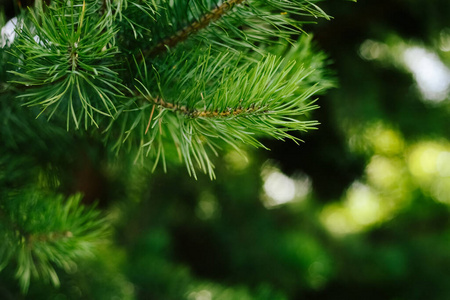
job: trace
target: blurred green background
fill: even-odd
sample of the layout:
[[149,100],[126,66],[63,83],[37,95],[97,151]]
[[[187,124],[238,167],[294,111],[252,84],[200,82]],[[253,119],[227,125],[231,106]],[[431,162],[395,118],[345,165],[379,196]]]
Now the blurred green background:
[[[232,150],[216,161],[217,181],[202,175],[197,181],[188,177],[183,167],[170,166],[168,174],[157,172],[149,177],[147,171],[132,170],[127,174],[130,184],[124,189],[113,184],[125,172],[110,166],[105,168],[100,157],[93,167],[104,179],[88,197],[101,197],[100,205],[109,211],[116,228],[114,242],[100,250],[99,256],[74,267],[70,274],[62,272],[60,289],[37,282],[32,283],[27,297],[15,292],[12,270],[7,268],[0,279],[1,299],[183,299],[195,300],[234,299],[450,299],[450,95],[450,0],[361,0],[357,3],[338,0],[327,0],[320,6],[335,19],[308,26],[307,31],[313,33],[316,46],[327,53],[338,87],[319,97],[320,108],[311,116],[321,123],[319,129],[300,136],[305,142],[299,146],[291,142],[265,141],[271,151],[262,151],[246,148],[247,160]],[[126,195],[126,201],[107,201]]]

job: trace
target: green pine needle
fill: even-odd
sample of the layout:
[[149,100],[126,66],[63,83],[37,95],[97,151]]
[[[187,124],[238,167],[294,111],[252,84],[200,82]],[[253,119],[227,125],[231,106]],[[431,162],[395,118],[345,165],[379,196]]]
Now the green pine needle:
[[99,211],[84,207],[81,203],[82,195],[75,195],[66,199],[59,195],[47,195],[31,190],[23,190],[3,197],[0,203],[0,234],[2,242],[0,246],[0,269],[5,267],[13,259],[17,266],[16,276],[24,293],[28,288],[32,278],[40,278],[56,285],[60,283],[54,267],[69,270],[77,259],[91,255],[96,245],[104,241],[108,232],[105,218],[101,217]]

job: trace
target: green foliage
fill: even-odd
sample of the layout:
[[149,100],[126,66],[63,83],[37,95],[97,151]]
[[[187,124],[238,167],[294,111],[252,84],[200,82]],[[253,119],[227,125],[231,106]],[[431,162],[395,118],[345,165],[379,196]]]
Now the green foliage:
[[[289,132],[314,128],[317,123],[303,120],[306,113],[314,108],[311,97],[320,90],[329,86],[329,81],[321,75],[322,64],[309,65],[312,56],[318,61],[325,57],[301,49],[309,49],[310,39],[302,38],[294,44],[291,35],[300,33],[306,16],[329,17],[312,2],[302,1],[232,1],[221,2],[213,1],[161,1],[142,4],[129,1],[101,4],[96,1],[76,1],[67,6],[64,1],[53,1],[51,5],[38,4],[36,10],[30,10],[18,31],[18,37],[10,50],[17,60],[10,74],[16,77],[11,83],[23,85],[23,91],[17,91],[17,97],[26,99],[23,105],[40,107],[43,115],[59,124],[65,119],[67,131],[72,123],[78,128],[84,123],[84,129],[97,135],[103,129],[107,147],[118,152],[127,141],[127,149],[135,152],[140,160],[153,160],[155,166],[161,160],[165,166],[166,145],[171,139],[179,156],[185,163],[190,174],[195,175],[196,167],[214,177],[213,164],[210,157],[226,143],[237,149],[242,142],[258,147],[265,147],[255,138],[264,135],[280,139],[296,139]],[[292,62],[281,58],[279,54],[287,51],[286,41],[293,43],[298,52],[291,54]],[[280,43],[285,46],[269,46]]]
[[[237,148],[237,141],[257,147],[265,147],[257,138],[262,135],[267,135],[277,139],[298,139],[291,135],[288,131],[305,131],[316,126],[317,122],[304,120],[303,116],[310,110],[318,108],[307,101],[312,95],[331,84],[326,80],[315,84],[308,78],[315,72],[307,60],[313,54],[307,50],[310,39],[302,38],[296,46],[298,50],[290,55],[298,61],[284,61],[269,54],[260,62],[249,61],[232,53],[216,53],[212,49],[206,54],[187,52],[170,54],[158,64],[154,62],[152,72],[148,73],[145,63],[135,86],[144,99],[154,99],[161,106],[155,109],[154,103],[139,107],[137,103],[130,103],[121,113],[127,116],[128,125],[118,124],[120,132],[114,146],[118,151],[127,140],[131,144],[137,139],[143,147],[138,153],[139,159],[144,160],[146,155],[155,156],[158,163],[160,155],[164,161],[164,146],[171,138],[179,155],[184,158],[189,172],[195,176],[196,166],[214,176],[213,167],[209,152],[216,153],[221,141]],[[175,104],[165,105],[163,99],[170,99]],[[199,60],[187,60],[194,54]],[[179,74],[187,74],[181,81]],[[111,136],[116,130],[109,130]],[[154,91],[149,87],[157,87]],[[120,113],[117,119],[122,119]]]
[[[154,15],[149,20],[147,29],[152,36],[150,45],[155,46],[167,39],[171,41],[166,45],[172,47],[180,40],[184,40],[189,31],[196,31],[191,43],[215,47],[219,50],[235,51],[250,50],[265,54],[264,46],[284,40],[292,41],[292,34],[298,34],[301,29],[301,25],[310,21],[311,17],[318,18],[329,18],[329,16],[314,3],[319,1],[289,0],[285,1],[271,0],[249,1],[235,0],[228,1],[206,0],[196,0],[194,1],[161,1],[155,5]],[[173,42],[169,39],[174,36]],[[204,26],[205,23],[211,26]]]
[[1,221],[0,230],[0,235],[3,242],[0,246],[0,267],[4,268],[13,258],[17,266],[16,276],[19,280],[23,291],[27,291],[31,276],[60,285],[54,266],[69,270],[76,259],[92,254],[93,246],[102,240],[106,232],[105,221],[97,210],[84,208],[80,203],[81,195],[70,196],[66,201],[62,196],[54,196],[42,194],[38,194],[34,191],[22,190],[16,193],[3,194],[0,204]]
[[[15,39],[0,38],[0,263],[0,299],[109,299],[207,300],[218,299],[437,299],[450,299],[450,217],[449,68],[450,62],[449,1],[390,0],[340,1],[324,1],[319,5],[336,18],[309,25],[320,11],[306,1],[257,0],[235,1],[141,1],[85,1],[76,1],[67,6],[61,1],[20,11]],[[80,80],[80,90],[90,96],[97,110],[87,116],[74,84],[73,102],[79,129],[67,111],[67,94],[59,106],[23,105],[33,99],[22,95],[49,90],[63,81],[48,82],[36,67],[26,70],[41,80],[42,85],[28,86],[10,81],[26,81],[25,64],[51,71],[45,57],[57,58],[57,50],[66,49],[64,61],[71,62],[67,36],[53,38],[66,41],[65,46],[41,42],[34,36],[45,36],[41,29],[72,22],[71,16],[58,17],[61,10],[74,12],[74,32],[69,27],[63,31],[75,36],[83,10],[84,16],[80,38],[95,49],[96,58],[90,58],[85,47],[82,58],[95,68],[104,66],[112,72],[97,78],[93,69],[83,69],[88,79],[111,98],[110,115],[98,95],[85,81]],[[332,60],[340,87],[324,93],[331,85],[326,56],[314,46],[317,42]],[[212,181],[206,176],[188,177],[179,156],[185,161],[191,173],[214,166],[217,179]],[[24,56],[33,51],[20,44],[48,51],[32,60]],[[308,133],[295,131],[310,127],[312,118],[320,120],[319,130]],[[15,14],[0,6],[1,27]],[[438,97],[430,97],[422,88],[441,87]],[[168,175],[154,167],[157,158],[166,164]],[[101,83],[100,78],[110,80],[121,94]],[[58,72],[71,72],[70,63],[58,65]],[[106,37],[93,29],[100,25]],[[308,111],[318,103],[322,109]],[[28,293],[23,291],[29,275]],[[301,31],[314,32],[314,39]],[[272,151],[257,151],[263,145]],[[293,140],[281,143],[277,139]]]
[[[309,120],[311,111],[317,108],[314,97],[334,85],[326,69],[326,56],[312,46],[311,36],[306,36],[303,27],[319,18],[329,19],[328,15],[315,4],[319,1],[293,0],[154,0],[150,1],[130,0],[105,1],[91,0],[37,1],[17,16],[14,36],[0,36],[0,120],[0,240],[0,265],[6,275],[14,273],[22,291],[30,290],[30,297],[41,294],[29,284],[33,278],[48,283],[68,289],[65,297],[76,299],[75,286],[79,284],[79,293],[89,298],[109,297],[109,292],[92,287],[101,284],[108,269],[114,274],[121,272],[121,262],[99,263],[93,274],[102,274],[95,284],[76,274],[78,269],[93,270],[96,264],[80,262],[95,252],[98,244],[108,239],[107,234],[113,224],[89,204],[97,200],[124,199],[139,202],[147,187],[148,174],[140,166],[149,166],[153,171],[161,161],[164,169],[183,161],[189,174],[196,178],[199,170],[214,178],[214,156],[230,148],[238,152],[244,145],[267,149],[260,138],[301,141],[295,133],[314,129],[319,122]],[[149,266],[146,275],[159,277],[163,287],[160,294],[156,291],[152,294],[164,298],[173,285],[179,285],[172,295],[174,299],[198,299],[209,289],[220,299],[285,299],[284,293],[262,282],[251,289],[236,283],[220,284],[198,278],[185,268],[155,255],[155,265]],[[117,294],[127,298],[133,298],[127,280],[120,276],[110,275],[111,282],[117,283]],[[95,193],[107,181],[109,192]],[[71,274],[77,284],[64,282]],[[58,298],[58,292],[53,290],[48,297]]]
[[38,105],[43,108],[41,113],[48,109],[47,115],[49,120],[59,108],[59,113],[65,112],[67,116],[67,130],[72,120],[77,129],[84,119],[86,129],[90,125],[97,125],[95,114],[112,116],[115,111],[114,97],[121,93],[117,73],[112,70],[114,54],[118,48],[110,46],[115,33],[113,26],[107,22],[105,18],[97,19],[93,18],[95,3],[88,5],[77,5],[65,6],[62,2],[50,7],[41,7],[35,12],[31,10],[27,19],[31,24],[24,23],[22,30],[18,31],[19,37],[13,49],[13,53],[18,59],[16,66],[20,71],[9,71],[19,78],[10,82],[24,85],[28,87],[37,87],[18,96],[27,99],[24,105]]

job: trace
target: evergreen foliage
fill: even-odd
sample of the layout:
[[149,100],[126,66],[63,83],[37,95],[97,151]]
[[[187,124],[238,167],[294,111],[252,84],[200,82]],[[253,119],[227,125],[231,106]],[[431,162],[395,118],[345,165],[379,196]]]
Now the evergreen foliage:
[[[290,42],[283,38],[259,39],[250,26],[269,26],[255,14],[247,24],[228,31],[221,22],[243,23],[243,18],[231,18],[244,11],[251,12],[245,1],[223,9],[217,20],[210,15],[220,4],[188,12],[180,9],[178,16],[197,14],[197,21],[185,22],[179,16],[164,22],[178,25],[169,32],[150,32],[152,16],[157,17],[154,3],[162,6],[162,1],[85,1],[84,25],[113,21],[114,39],[110,40],[111,56],[94,61],[106,65],[121,80],[114,86],[125,95],[107,90],[116,110],[111,109],[112,118],[98,96],[82,77],[80,82],[100,112],[93,110],[94,125],[89,115],[82,115],[78,130],[64,103],[47,108],[19,95],[41,91],[42,86],[28,86],[11,82],[28,80],[8,71],[21,73],[24,57],[17,47],[21,42],[20,32],[6,38],[12,21],[35,34],[29,44],[40,48],[31,13],[43,27],[42,15],[59,13],[57,3],[46,0],[51,8],[27,7],[33,0],[0,1],[0,249],[0,300],[123,299],[203,300],[210,299],[409,299],[450,299],[450,215],[450,93],[450,2],[446,0],[366,0],[356,4],[343,1],[314,2],[335,17],[331,22],[323,18],[316,24],[307,23],[315,17],[297,16],[288,21],[303,21],[301,30],[314,33],[314,40],[332,61],[339,87],[320,96],[321,109],[310,111],[301,120],[320,119],[319,131],[285,132],[307,141],[299,146],[293,141],[282,143],[261,132],[252,136],[272,151],[264,151],[236,140],[234,148],[219,138],[209,138],[222,148],[210,156],[217,179],[213,180],[197,171],[197,180],[187,174],[165,122],[167,116],[183,117],[192,112],[208,122],[215,111],[204,110],[205,103],[194,101],[176,88],[194,86],[195,80],[178,81],[177,72],[164,63],[184,54],[183,67],[193,60],[211,63],[222,58],[239,66],[249,65],[248,72],[238,78],[250,78],[253,67],[263,60],[283,61],[279,74],[295,62],[286,79],[303,65],[305,77],[299,84],[298,93],[327,83],[323,54],[310,44],[311,35],[292,36]],[[167,173],[163,172],[162,155],[153,173],[157,151],[139,145],[149,142],[153,127],[147,129],[153,105],[150,100],[156,104],[150,126],[162,108],[161,129]],[[159,74],[172,77],[161,95],[155,77]],[[73,101],[77,113],[85,111],[74,88]],[[214,94],[217,77],[204,88]],[[199,101],[213,98],[200,89]],[[272,18],[287,17],[270,8]],[[83,11],[83,1],[74,3],[78,13]],[[166,97],[185,99],[187,103],[176,103]],[[104,89],[97,77],[86,77]],[[51,88],[63,81],[44,84]],[[249,42],[240,32],[253,36]],[[141,106],[145,111],[137,122]],[[28,291],[25,275],[29,272]]]
[[[274,48],[269,45],[292,42],[291,35],[300,33],[301,21],[296,21],[295,16],[311,15],[315,17],[329,17],[314,4],[306,1],[226,1],[222,3],[213,1],[164,1],[142,5],[133,2],[101,3],[74,2],[70,4],[54,1],[50,7],[43,4],[19,24],[23,24],[11,53],[16,59],[10,82],[25,86],[27,90],[16,96],[25,99],[24,105],[39,107],[46,118],[66,119],[66,126],[106,132],[107,143],[119,147],[127,139],[140,157],[149,156],[157,163],[161,158],[165,166],[165,146],[170,139],[178,154],[185,162],[189,172],[195,174],[195,166],[213,176],[213,166],[209,156],[224,142],[236,147],[238,141],[261,147],[254,136],[269,135],[277,139],[294,138],[286,131],[311,129],[317,123],[299,120],[311,108],[311,95],[330,85],[326,79],[313,85],[305,78],[315,70],[308,65],[303,65],[302,57],[295,57],[300,61],[296,67],[276,55],[283,52],[283,47]],[[299,40],[295,48],[302,49],[308,44]],[[137,13],[146,20],[132,21]],[[135,24],[149,24],[145,29]]]
[[[107,221],[98,210],[85,208],[92,199],[73,192],[77,185],[73,175],[79,164],[102,164],[114,178],[139,173],[142,165],[154,170],[161,161],[165,171],[167,164],[184,161],[189,174],[195,176],[198,169],[214,177],[213,157],[225,146],[239,150],[243,144],[265,148],[259,139],[264,136],[282,140],[300,140],[291,133],[313,129],[319,123],[309,120],[308,112],[316,108],[313,96],[332,86],[325,69],[326,57],[311,46],[311,37],[304,35],[302,26],[319,18],[330,18],[313,1],[299,0],[163,0],[151,1],[129,0],[104,1],[90,0],[54,0],[48,2],[36,1],[34,6],[21,11],[16,20],[15,38],[2,36],[0,42],[0,115],[3,124],[0,129],[0,198],[0,268],[7,270],[13,265],[22,290],[27,291],[31,278],[41,278],[58,286],[58,267],[70,271],[74,261],[91,254],[95,245],[107,239]],[[141,184],[122,178],[118,192],[128,198],[139,197]],[[251,298],[249,291],[236,289],[236,297]],[[271,299],[272,292],[262,290],[261,299]]]
[[80,205],[81,195],[74,195],[65,200],[62,196],[42,195],[37,194],[35,190],[30,191],[22,190],[16,194],[3,195],[1,204],[2,218],[2,243],[0,247],[0,256],[3,268],[14,255],[16,259],[17,269],[16,276],[19,280],[23,290],[27,291],[31,276],[59,285],[59,280],[53,266],[68,270],[74,265],[74,260],[92,253],[92,249],[98,241],[102,239],[106,231],[104,218],[99,218],[99,212],[91,209],[87,209]]

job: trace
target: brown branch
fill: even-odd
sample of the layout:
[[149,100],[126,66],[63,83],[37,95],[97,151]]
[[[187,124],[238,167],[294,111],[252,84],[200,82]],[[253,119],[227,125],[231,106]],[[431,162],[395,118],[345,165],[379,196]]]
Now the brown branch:
[[73,237],[73,233],[70,231],[55,232],[45,233],[38,233],[34,234],[26,231],[18,224],[12,220],[8,214],[4,210],[0,208],[0,220],[4,220],[8,224],[12,231],[19,235],[23,237],[28,245],[30,245],[37,241],[44,242],[49,242],[59,240],[65,238],[69,238]]
[[[257,107],[254,105],[249,106],[251,107],[244,108],[241,106],[235,109],[229,108],[225,111],[220,111],[216,110],[212,111],[205,110],[191,109],[184,106],[171,103],[164,101],[161,97],[152,98],[138,94],[134,94],[137,96],[153,103],[154,105],[180,113],[188,116],[192,118],[208,118],[227,117],[243,115],[244,114],[254,112],[261,109],[263,107]],[[153,114],[155,106],[153,106],[152,111],[149,122],[151,121]],[[265,109],[264,112],[268,112]]]
[[25,236],[26,238],[27,243],[30,245],[37,241],[42,242],[52,242],[66,238],[70,238],[73,237],[73,233],[70,231],[65,231],[61,232],[53,232],[42,234],[29,234]]
[[229,11],[236,5],[240,4],[246,0],[226,0],[222,4],[211,11],[204,15],[197,21],[195,21],[186,27],[182,29],[172,36],[165,39],[161,42],[157,44],[154,48],[145,51],[139,55],[138,60],[142,60],[144,57],[153,56],[161,53],[167,50],[167,47],[174,47],[179,43],[184,41],[191,35],[206,27],[213,22],[219,19]]

